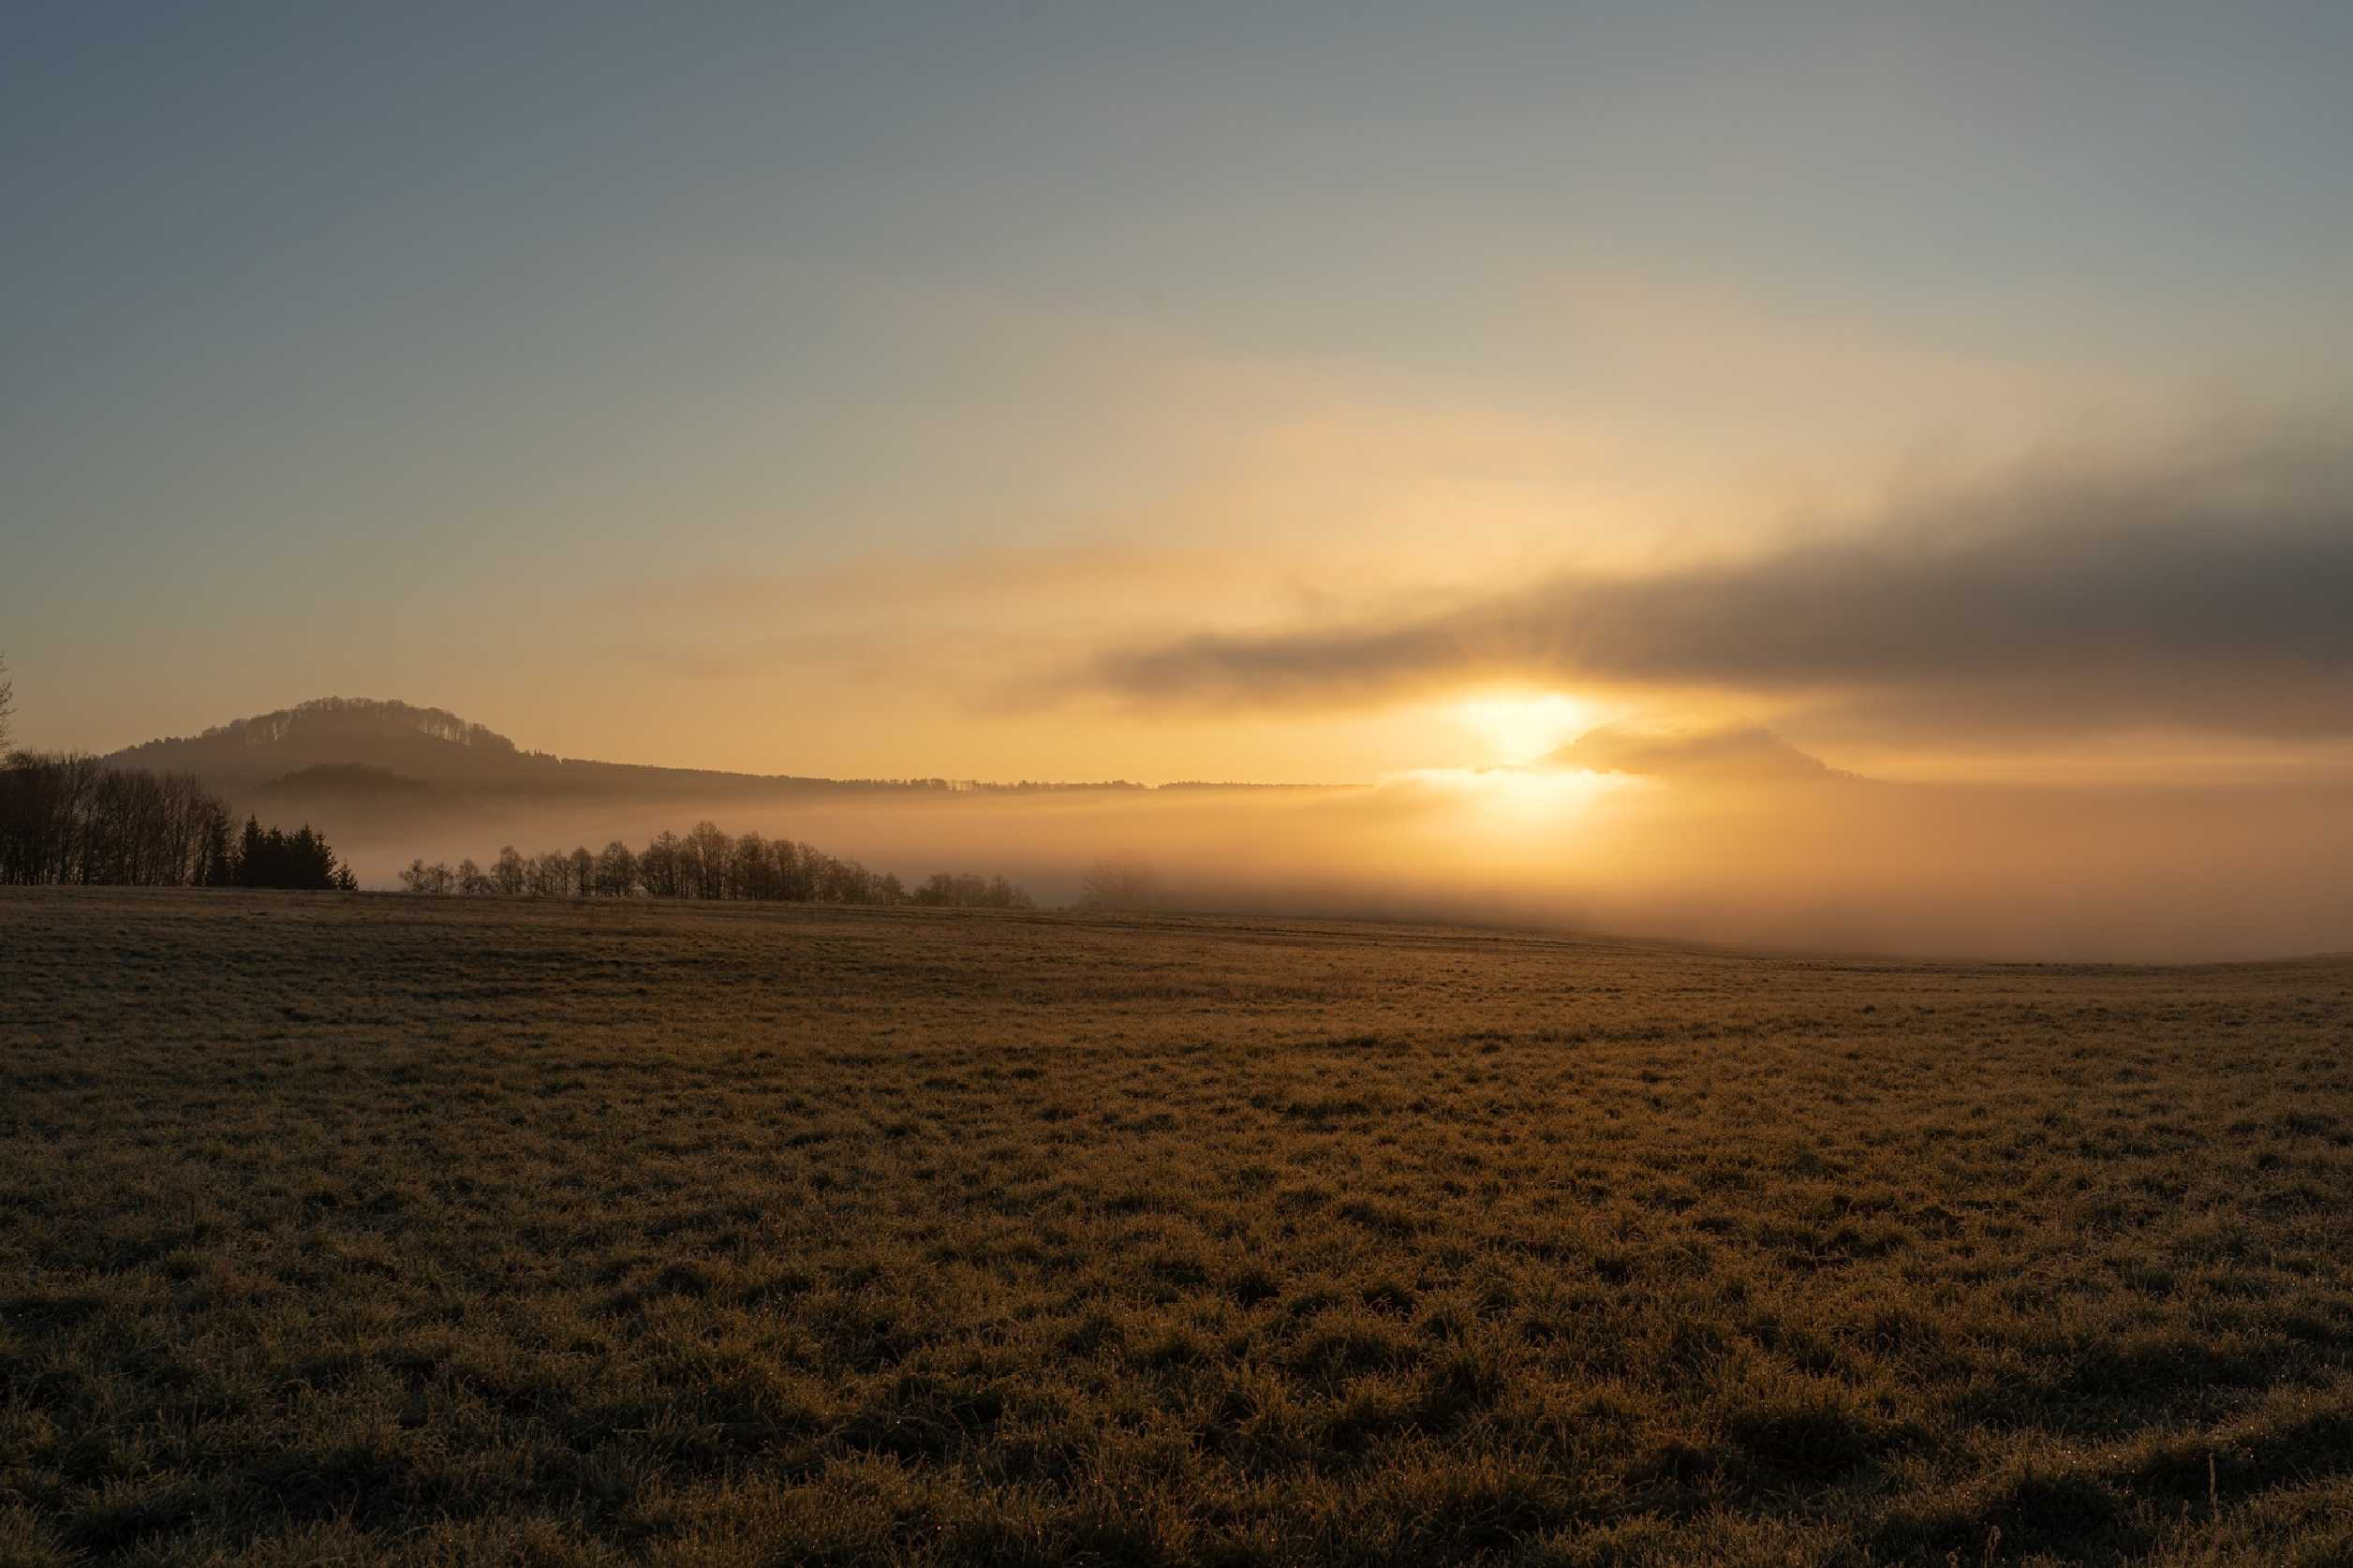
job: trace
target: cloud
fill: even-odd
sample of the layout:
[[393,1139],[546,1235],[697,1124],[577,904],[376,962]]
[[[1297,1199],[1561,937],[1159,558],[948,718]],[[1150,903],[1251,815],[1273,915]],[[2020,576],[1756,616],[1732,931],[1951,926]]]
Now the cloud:
[[1870,528],[1740,559],[1707,561],[1643,575],[1569,574],[1428,614],[1242,635],[1206,634],[1103,654],[1087,675],[1090,683],[1142,703],[1333,704],[1385,700],[1417,690],[1502,678],[1577,688],[1712,690],[1825,711],[1847,707],[1901,726],[2009,729],[2183,727],[2225,732],[2324,735],[2353,733],[2353,466],[2341,451],[2274,447],[2232,457],[2099,472],[2045,467],[1995,485],[1890,506]]
[[878,549],[842,558],[807,563],[789,570],[718,570],[642,576],[605,584],[598,597],[606,606],[708,616],[771,616],[780,613],[848,620],[881,614],[937,616],[944,609],[968,614],[974,603],[1010,603],[1025,610],[1132,589],[1139,581],[1206,588],[1231,569],[1230,561],[1205,548],[1163,548],[1114,544],[1074,544],[929,551]]

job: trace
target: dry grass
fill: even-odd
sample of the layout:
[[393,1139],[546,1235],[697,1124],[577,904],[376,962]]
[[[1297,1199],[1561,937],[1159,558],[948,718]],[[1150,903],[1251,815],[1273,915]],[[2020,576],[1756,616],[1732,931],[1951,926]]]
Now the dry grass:
[[1338,1562],[1762,1563],[2353,1561],[2353,963],[2137,970],[1785,960],[1468,932],[1336,925],[247,895],[11,893],[0,898],[0,1558],[10,1561]]

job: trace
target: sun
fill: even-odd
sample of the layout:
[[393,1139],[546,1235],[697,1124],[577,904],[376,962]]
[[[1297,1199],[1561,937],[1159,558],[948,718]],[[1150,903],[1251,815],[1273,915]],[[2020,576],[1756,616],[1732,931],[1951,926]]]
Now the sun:
[[1489,765],[1526,763],[1541,758],[1595,724],[1598,716],[1591,703],[1560,692],[1483,692],[1461,700],[1457,709],[1463,725],[1487,744],[1492,754],[1482,760]]

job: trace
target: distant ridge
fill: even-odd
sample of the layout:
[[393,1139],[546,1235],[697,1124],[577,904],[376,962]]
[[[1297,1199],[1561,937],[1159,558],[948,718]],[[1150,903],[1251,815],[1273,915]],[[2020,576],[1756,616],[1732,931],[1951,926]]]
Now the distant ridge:
[[[252,745],[272,745],[300,732],[341,727],[379,732],[408,732],[454,744],[504,752],[516,752],[515,742],[481,725],[471,723],[442,708],[418,707],[399,701],[329,697],[212,727],[195,738],[200,741],[234,740]],[[150,746],[176,744],[164,741],[145,743]]]
[[518,747],[510,737],[446,710],[392,700],[327,697],[215,726],[195,736],[157,739],[126,748],[109,760],[146,768],[193,773],[216,788],[242,797],[266,788],[282,794],[314,784],[347,791],[363,774],[387,775],[442,792],[469,796],[665,795],[710,792],[715,788],[774,791],[945,791],[954,787],[945,779],[841,780],[791,776],[765,776],[568,759]]
[[[814,776],[763,775],[569,759],[521,747],[506,735],[446,710],[392,700],[327,697],[217,725],[194,736],[155,739],[115,752],[110,762],[154,770],[191,773],[235,802],[265,801],[291,814],[316,800],[397,799],[406,806],[590,797],[647,800],[708,798],[718,792],[747,797],[851,793],[1138,791],[1150,787],[1128,781],[992,783],[941,778],[840,779]],[[1184,790],[1290,787],[1183,783],[1162,788]]]
[[348,789],[359,773],[391,774],[430,789],[544,782],[552,760],[522,751],[510,738],[441,709],[394,701],[328,697],[218,725],[193,736],[157,739],[126,748],[109,760],[130,765],[195,774],[215,788],[244,797],[273,784],[298,788],[305,781]]

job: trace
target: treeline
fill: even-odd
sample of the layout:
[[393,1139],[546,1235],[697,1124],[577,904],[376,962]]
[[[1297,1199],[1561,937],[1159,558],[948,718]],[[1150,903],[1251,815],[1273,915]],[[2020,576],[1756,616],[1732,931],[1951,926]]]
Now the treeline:
[[254,818],[248,817],[233,855],[227,865],[224,885],[262,888],[357,890],[356,874],[339,862],[325,838],[305,824],[290,835],[274,826],[264,832]]
[[910,889],[895,873],[875,873],[854,860],[840,858],[788,838],[768,839],[754,831],[733,837],[706,820],[683,836],[664,831],[640,851],[616,839],[596,853],[584,847],[527,856],[507,845],[487,867],[467,857],[455,865],[415,859],[399,876],[404,890],[414,894],[516,897],[632,897],[1009,909],[1030,909],[1034,902],[1024,890],[1005,878],[940,873]]
[[402,702],[332,697],[308,701],[289,708],[210,727],[195,738],[200,740],[234,739],[249,745],[263,745],[283,739],[307,722],[342,717],[354,718],[463,746],[501,752],[515,752],[518,748],[511,739],[440,708],[415,706]]
[[325,889],[357,887],[351,871],[338,862],[327,841],[306,825],[290,835],[249,818],[239,833],[225,803],[190,776],[111,766],[91,756],[17,752],[0,762],[0,883],[28,885],[217,886]]

